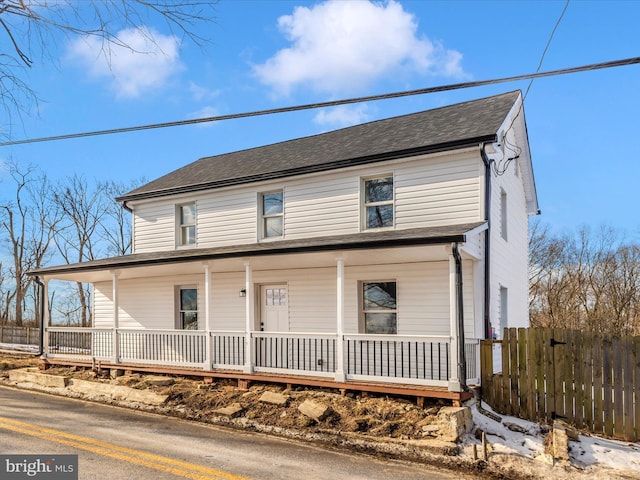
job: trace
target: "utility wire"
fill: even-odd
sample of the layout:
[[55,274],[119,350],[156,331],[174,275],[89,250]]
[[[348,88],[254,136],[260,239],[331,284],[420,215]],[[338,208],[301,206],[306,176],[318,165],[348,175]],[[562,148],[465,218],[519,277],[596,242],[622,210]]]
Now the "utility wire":
[[[556,31],[562,20],[566,12],[570,2],[570,0],[567,0],[563,9],[550,35],[546,45],[541,56],[536,72],[537,73],[539,72],[542,66],[544,59],[552,41]],[[534,79],[532,78],[530,81],[528,86],[523,97],[523,100],[526,99],[528,93],[533,83]]]
[[19,140],[14,141],[0,142],[0,147],[7,146],[89,137],[163,128],[212,122],[298,111],[326,107],[396,98],[489,85],[574,73],[632,65],[640,63],[640,56],[624,59],[555,70],[487,80],[473,81],[419,89],[346,99],[270,109],[200,118],[112,129]]
[[[512,155],[505,159],[505,154],[502,159],[492,161],[492,167],[495,175],[500,176],[504,175],[512,161],[517,159],[521,152],[521,148],[511,143],[508,138],[508,133],[513,127],[516,120],[522,112],[526,98],[535,79],[531,78],[524,94],[517,113],[513,116],[509,127],[505,132],[503,139],[503,143],[505,147],[512,152]],[[570,0],[566,0],[564,7],[551,32],[540,58],[536,71],[537,74],[540,70],[547,52],[550,46],[556,31],[560,24],[569,5]]]

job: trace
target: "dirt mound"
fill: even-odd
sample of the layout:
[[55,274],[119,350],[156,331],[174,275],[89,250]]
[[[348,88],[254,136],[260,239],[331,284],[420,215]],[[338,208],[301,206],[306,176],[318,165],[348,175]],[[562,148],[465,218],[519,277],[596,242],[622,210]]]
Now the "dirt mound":
[[[9,370],[20,368],[33,367],[37,366],[39,363],[39,359],[33,356],[17,355],[0,355],[0,377]],[[9,374],[7,373],[5,376]]]
[[[259,424],[288,429],[302,429],[309,432],[352,432],[378,439],[382,437],[407,440],[417,440],[427,438],[436,430],[427,426],[437,423],[440,407],[447,406],[446,402],[435,401],[418,406],[415,399],[349,392],[344,395],[337,391],[296,387],[290,390],[275,384],[254,383],[246,390],[239,389],[236,381],[223,379],[212,383],[205,383],[200,379],[172,377],[172,385],[156,385],[148,380],[151,376],[137,373],[110,379],[108,369],[101,372],[70,367],[52,367],[45,372],[66,377],[125,385],[137,389],[149,389],[169,397],[164,407],[168,413],[205,422],[222,415],[245,418]],[[315,419],[301,413],[299,408],[307,399],[327,408],[327,414],[320,419]],[[279,406],[260,400],[266,391],[284,396],[286,401]],[[232,413],[220,413],[220,410],[231,405],[237,406]]]

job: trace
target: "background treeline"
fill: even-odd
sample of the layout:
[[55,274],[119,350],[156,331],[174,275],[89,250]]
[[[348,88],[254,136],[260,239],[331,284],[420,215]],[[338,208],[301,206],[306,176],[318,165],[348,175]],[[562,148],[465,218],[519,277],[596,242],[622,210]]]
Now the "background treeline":
[[530,317],[531,326],[564,328],[622,335],[640,335],[640,245],[626,238],[621,232],[609,227],[590,228],[584,227],[573,233],[554,234],[549,227],[538,221],[533,221],[530,226],[530,239],[529,243]]
[[[39,301],[35,279],[26,272],[47,265],[82,262],[129,253],[131,246],[131,222],[129,213],[115,202],[114,198],[134,188],[144,181],[125,184],[108,180],[90,181],[78,175],[52,182],[36,168],[10,163],[5,165],[0,188],[0,324],[28,325],[38,323]],[[53,316],[60,324],[91,326],[91,290],[88,284],[61,282],[59,288],[51,289],[49,301]]]

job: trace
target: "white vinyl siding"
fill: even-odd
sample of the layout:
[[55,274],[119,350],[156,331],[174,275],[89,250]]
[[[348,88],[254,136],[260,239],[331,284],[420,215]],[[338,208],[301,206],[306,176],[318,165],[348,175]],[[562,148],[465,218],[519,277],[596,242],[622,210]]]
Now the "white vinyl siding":
[[453,154],[416,157],[410,160],[400,160],[330,172],[290,178],[276,182],[265,182],[204,192],[195,198],[167,200],[148,200],[134,204],[135,242],[136,253],[174,249],[174,207],[185,201],[197,201],[198,248],[254,243],[258,241],[259,193],[281,189],[284,193],[284,240],[359,233],[362,220],[361,179],[392,175],[394,182],[394,228],[400,229],[460,224],[482,221],[482,179],[483,167],[476,149]]
[[312,269],[296,269],[269,271],[253,271],[253,280],[256,285],[279,284],[286,284],[288,289],[289,325],[289,330],[293,332],[329,333],[336,332],[336,268],[314,268]]
[[[118,281],[119,321],[120,328],[169,329],[176,329],[176,303],[175,298],[176,286],[181,285],[197,286],[199,293],[203,291],[204,276],[185,275],[176,277],[155,277],[140,279],[122,280]],[[100,282],[95,284],[95,320],[94,325],[98,328],[113,327],[112,282]],[[198,294],[198,310],[204,312],[203,295]],[[198,325],[203,329],[204,324]]]
[[470,223],[482,220],[481,162],[478,156],[472,153],[436,157],[429,161],[408,163],[405,168],[396,170],[395,180],[396,210],[396,228],[411,228]]
[[256,217],[257,213],[256,196],[254,191],[247,189],[240,190],[228,190],[219,193],[204,196],[198,201],[199,211],[198,227],[199,233],[199,246],[204,248],[211,247],[253,243],[257,238],[257,226]]
[[[449,300],[449,261],[371,266],[345,266],[345,333],[359,333],[359,282],[393,278],[397,283],[398,335],[450,335]],[[289,328],[291,332],[336,333],[336,282],[337,272],[335,267],[322,267],[264,271],[254,271],[252,275],[257,293],[259,285],[282,284],[288,287]],[[201,330],[205,327],[204,300],[204,274],[125,280],[119,280],[119,320],[121,328],[175,329],[175,287],[182,285],[198,285],[198,325]],[[244,286],[245,276],[244,271],[221,273],[213,271],[211,275],[210,330],[215,331],[245,331],[245,299],[238,294]],[[108,328],[113,327],[112,282],[95,283],[95,327]],[[474,336],[472,267],[470,262],[464,262],[465,335]]]
[[293,181],[286,187],[286,210],[285,227],[287,239],[310,238],[318,236],[357,233],[359,229],[359,176],[350,174],[343,174],[335,173]]
[[148,203],[137,206],[134,211],[133,217],[135,237],[134,238],[134,253],[143,253],[147,252],[171,250],[175,248],[175,203],[169,201]]
[[[500,329],[501,308],[500,285],[508,286],[508,293],[506,303],[508,314],[508,327],[528,327],[528,220],[526,200],[521,176],[516,175],[515,163],[520,160],[514,160],[502,175],[498,176],[492,173],[492,225],[490,247],[491,245],[491,297],[490,312],[493,328]],[[507,239],[503,235],[503,228],[505,220],[508,224]],[[503,203],[506,199],[506,217],[503,221]],[[514,131],[509,131],[512,136]],[[511,142],[516,141],[511,137]]]
[[[393,277],[397,284],[397,313],[398,335],[450,335],[450,319],[449,262],[435,262],[395,265],[351,267],[345,267],[345,333],[358,333],[359,328],[358,282]],[[474,332],[473,301],[473,288],[471,271],[471,264],[464,263],[465,333],[470,336]]]

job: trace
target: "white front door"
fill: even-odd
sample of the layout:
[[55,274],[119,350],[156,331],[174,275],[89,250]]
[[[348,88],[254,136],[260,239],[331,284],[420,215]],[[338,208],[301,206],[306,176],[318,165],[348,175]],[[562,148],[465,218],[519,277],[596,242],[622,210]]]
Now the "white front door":
[[269,332],[289,332],[288,298],[287,291],[287,285],[282,285],[262,285],[260,291],[260,308],[261,330]]

